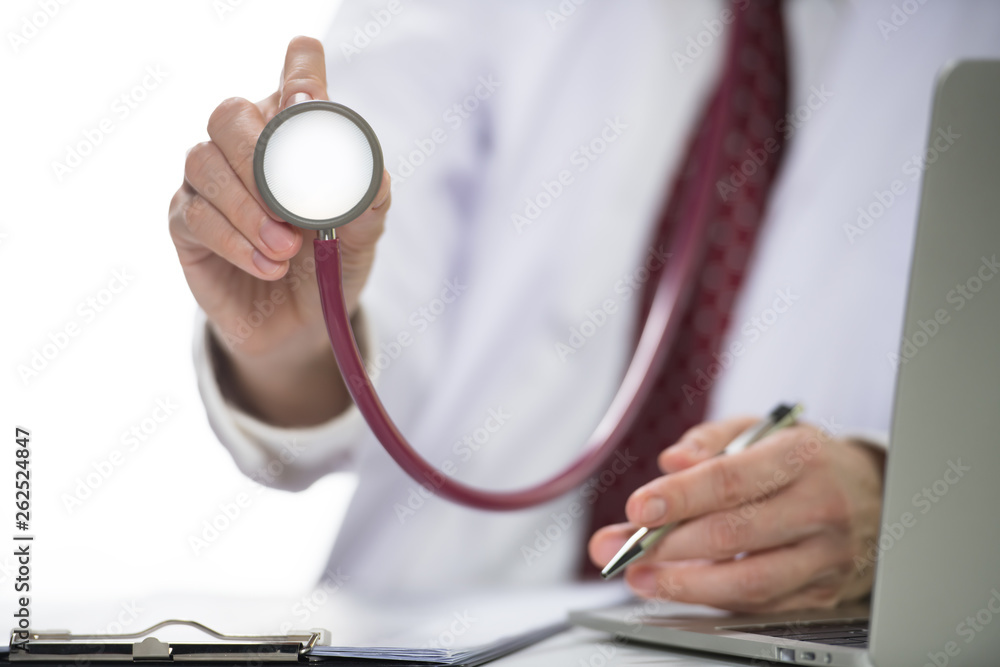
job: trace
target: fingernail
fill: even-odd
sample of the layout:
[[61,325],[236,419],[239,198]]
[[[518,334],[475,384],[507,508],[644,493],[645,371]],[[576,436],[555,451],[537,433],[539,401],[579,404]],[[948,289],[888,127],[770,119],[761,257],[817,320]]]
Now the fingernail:
[[665,501],[661,498],[657,497],[652,497],[644,502],[640,511],[640,522],[645,525],[656,522],[661,519],[665,515],[667,508]]
[[286,107],[303,102],[310,101],[313,99],[308,93],[304,92],[300,92],[291,96],[286,103]]
[[275,272],[280,268],[280,264],[273,261],[263,255],[260,251],[255,249],[252,254],[252,260],[256,267],[264,274],[271,274]]
[[627,581],[628,585],[638,594],[646,596],[651,596],[655,594],[657,586],[655,570],[648,568],[633,568],[633,571],[628,574]]
[[272,250],[276,252],[283,252],[291,248],[295,241],[297,235],[290,227],[283,223],[267,218],[262,225],[260,229],[259,234],[263,242]]
[[701,454],[703,449],[701,443],[698,439],[690,438],[682,440],[676,444],[673,448],[690,455],[696,456]]

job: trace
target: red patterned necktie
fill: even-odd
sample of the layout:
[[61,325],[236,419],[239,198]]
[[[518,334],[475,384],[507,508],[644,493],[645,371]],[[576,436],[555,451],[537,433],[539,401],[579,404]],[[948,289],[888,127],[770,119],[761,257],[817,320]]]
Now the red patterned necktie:
[[[679,213],[691,207],[684,205],[705,155],[720,100],[728,97],[723,146],[725,153],[715,180],[717,194],[708,213],[708,236],[695,285],[687,303],[679,334],[659,371],[656,383],[619,450],[627,450],[639,460],[609,484],[599,478],[601,493],[592,510],[588,538],[599,527],[625,521],[624,506],[629,495],[640,486],[660,475],[656,456],[704,417],[708,396],[726,358],[720,349],[730,316],[782,154],[783,134],[778,128],[786,112],[787,76],[784,29],[780,0],[752,0],[747,4],[733,2],[727,65],[734,73],[713,94],[701,125],[691,139],[655,231],[653,247],[668,247]],[[641,323],[646,321],[659,275],[655,275],[646,284],[640,309]],[[599,571],[586,561],[584,576],[594,576]],[[727,96],[719,95],[724,85],[732,86]]]

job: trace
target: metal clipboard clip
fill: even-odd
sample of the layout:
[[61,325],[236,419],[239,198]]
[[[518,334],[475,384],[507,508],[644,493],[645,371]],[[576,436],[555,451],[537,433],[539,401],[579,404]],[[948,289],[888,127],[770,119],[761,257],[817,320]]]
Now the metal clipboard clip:
[[[263,662],[296,662],[315,646],[323,643],[324,631],[318,630],[286,635],[225,635],[195,621],[171,619],[160,622],[140,632],[111,635],[85,634],[76,635],[62,631],[27,631],[28,639],[24,639],[24,631],[12,631],[9,658],[11,662],[65,662],[69,660],[101,662],[243,662],[248,660]],[[149,634],[168,626],[186,626],[194,628],[220,641],[210,642],[164,642]]]

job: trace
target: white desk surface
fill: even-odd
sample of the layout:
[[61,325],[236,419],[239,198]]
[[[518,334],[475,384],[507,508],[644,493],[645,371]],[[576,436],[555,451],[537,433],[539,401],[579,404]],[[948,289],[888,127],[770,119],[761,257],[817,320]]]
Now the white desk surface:
[[672,667],[717,666],[760,666],[766,663],[735,658],[714,657],[686,652],[676,652],[632,644],[613,643],[607,634],[582,628],[574,628],[566,632],[489,664],[499,667],[611,667],[662,665]]

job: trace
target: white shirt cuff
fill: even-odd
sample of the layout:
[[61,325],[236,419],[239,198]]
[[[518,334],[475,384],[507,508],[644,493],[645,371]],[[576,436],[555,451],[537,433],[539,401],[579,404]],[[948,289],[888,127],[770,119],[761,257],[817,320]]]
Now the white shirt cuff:
[[[205,406],[208,420],[220,441],[227,449],[242,472],[261,484],[287,490],[303,490],[326,474],[343,469],[349,461],[353,448],[367,427],[357,407],[352,403],[349,408],[329,421],[312,427],[292,428],[278,427],[264,422],[236,408],[226,400],[220,389],[212,356],[211,335],[204,312],[199,308],[196,318],[193,353],[197,384]],[[369,326],[363,326],[366,349],[374,349]]]

